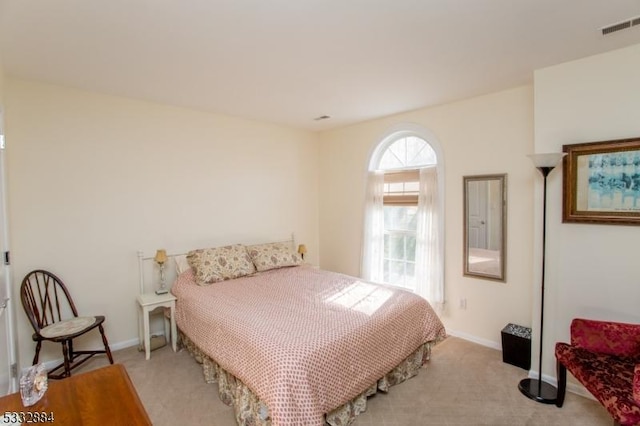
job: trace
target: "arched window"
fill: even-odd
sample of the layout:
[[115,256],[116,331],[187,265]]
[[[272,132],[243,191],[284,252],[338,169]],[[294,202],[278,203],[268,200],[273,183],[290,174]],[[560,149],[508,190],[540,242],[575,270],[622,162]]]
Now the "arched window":
[[379,148],[374,154],[370,170],[384,170],[405,169],[410,168],[417,169],[421,167],[436,165],[437,161],[436,153],[429,143],[420,137],[411,135],[407,136],[401,134],[394,138],[387,139],[380,144]]
[[380,142],[370,159],[369,168],[362,274],[364,278],[397,286],[416,292],[429,300],[432,304],[439,305],[443,302],[442,258],[441,233],[438,175],[438,156],[432,145],[423,137],[415,132],[401,131],[390,134]]

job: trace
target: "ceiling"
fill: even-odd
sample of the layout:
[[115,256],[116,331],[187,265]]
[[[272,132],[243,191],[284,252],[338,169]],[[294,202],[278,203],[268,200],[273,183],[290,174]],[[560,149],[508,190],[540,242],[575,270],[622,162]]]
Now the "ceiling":
[[[220,113],[316,131],[330,129],[380,117],[531,83],[534,70],[640,42],[640,25],[602,37],[600,28],[640,15],[640,0],[106,0],[0,0],[0,55],[6,75],[35,79],[77,88]],[[329,115],[329,120],[315,121],[314,117]]]

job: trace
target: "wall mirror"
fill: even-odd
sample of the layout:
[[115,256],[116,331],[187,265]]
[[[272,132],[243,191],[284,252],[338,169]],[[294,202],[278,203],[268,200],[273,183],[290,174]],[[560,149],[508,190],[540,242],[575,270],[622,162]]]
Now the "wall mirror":
[[506,233],[507,211],[507,174],[495,174],[493,175],[463,176],[464,210],[464,275],[504,282],[506,281]]

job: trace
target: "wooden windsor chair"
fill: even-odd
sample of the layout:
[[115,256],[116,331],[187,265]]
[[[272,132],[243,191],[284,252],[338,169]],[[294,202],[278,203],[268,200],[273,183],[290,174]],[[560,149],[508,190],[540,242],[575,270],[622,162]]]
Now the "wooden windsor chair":
[[[44,270],[35,270],[28,273],[22,281],[20,292],[22,304],[26,314],[34,330],[33,339],[36,343],[35,355],[33,359],[33,365],[38,363],[42,342],[47,341],[62,343],[63,362],[49,371],[49,377],[53,379],[60,379],[71,376],[71,371],[95,355],[100,354],[106,354],[112,365],[113,359],[103,327],[105,316],[78,316],[77,310],[69,292],[62,280],[52,273]],[[74,350],[73,340],[96,328],[100,331],[105,350]],[[55,373],[62,369],[61,373]]]

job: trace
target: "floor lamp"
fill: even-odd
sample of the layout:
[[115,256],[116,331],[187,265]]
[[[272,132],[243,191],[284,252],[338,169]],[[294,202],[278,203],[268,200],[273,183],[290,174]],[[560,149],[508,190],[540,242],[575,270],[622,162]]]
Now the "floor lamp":
[[543,202],[542,259],[541,292],[540,319],[539,367],[538,372],[538,379],[527,378],[520,381],[518,387],[524,395],[538,402],[548,404],[555,404],[557,397],[557,388],[550,384],[542,380],[543,330],[544,332],[544,309],[545,287],[545,261],[546,239],[546,210],[547,188],[547,177],[552,170],[557,166],[565,154],[561,153],[553,153],[549,154],[534,154],[529,156],[533,162],[535,166],[541,173],[544,179]]

